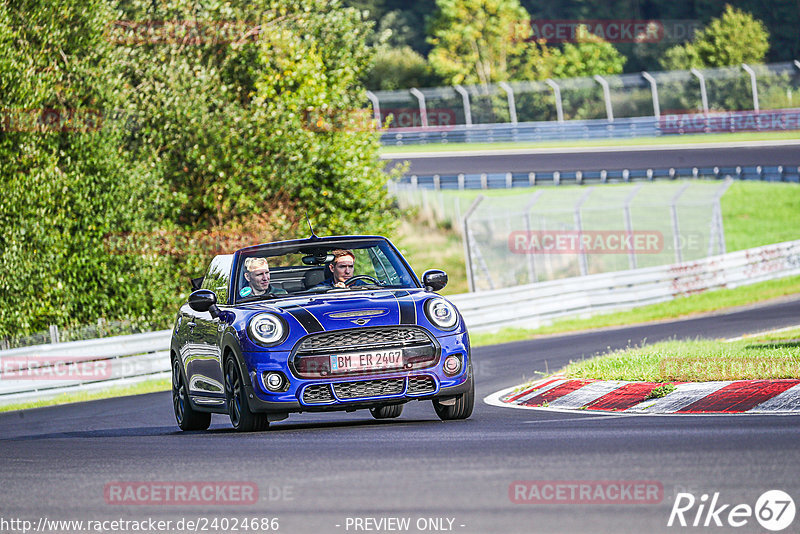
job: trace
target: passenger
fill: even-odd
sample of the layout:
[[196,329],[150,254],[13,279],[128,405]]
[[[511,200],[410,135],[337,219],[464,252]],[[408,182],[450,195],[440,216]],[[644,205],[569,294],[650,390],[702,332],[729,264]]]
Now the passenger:
[[256,257],[245,258],[244,264],[245,270],[244,276],[250,287],[245,287],[240,290],[240,297],[261,296],[271,296],[284,295],[288,294],[285,290],[270,286],[270,272],[268,262],[266,258]]

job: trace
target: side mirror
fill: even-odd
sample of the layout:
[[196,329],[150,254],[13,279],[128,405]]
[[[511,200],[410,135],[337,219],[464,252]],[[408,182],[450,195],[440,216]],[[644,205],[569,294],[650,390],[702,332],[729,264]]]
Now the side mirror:
[[448,282],[448,277],[445,271],[435,269],[424,271],[423,278],[423,284],[426,291],[438,291],[444,288]]
[[198,312],[205,312],[210,311],[213,317],[218,316],[218,310],[216,306],[217,302],[216,294],[212,291],[205,289],[201,289],[191,293],[188,299],[188,303],[191,309]]

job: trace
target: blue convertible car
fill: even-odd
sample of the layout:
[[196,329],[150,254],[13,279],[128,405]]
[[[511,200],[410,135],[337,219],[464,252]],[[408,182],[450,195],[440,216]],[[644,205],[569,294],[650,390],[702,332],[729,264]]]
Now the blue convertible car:
[[242,249],[233,254],[214,257],[204,278],[192,280],[194,291],[178,314],[171,342],[173,408],[181,430],[208,429],[212,413],[228,414],[236,431],[266,430],[270,422],[285,419],[290,413],[366,409],[377,419],[399,417],[404,404],[413,400],[431,400],[437,415],[444,420],[469,418],[473,410],[474,388],[469,339],[462,317],[452,303],[435,293],[447,284],[447,275],[441,270],[427,270],[420,281],[394,246],[386,238],[373,236],[312,238],[272,243]]

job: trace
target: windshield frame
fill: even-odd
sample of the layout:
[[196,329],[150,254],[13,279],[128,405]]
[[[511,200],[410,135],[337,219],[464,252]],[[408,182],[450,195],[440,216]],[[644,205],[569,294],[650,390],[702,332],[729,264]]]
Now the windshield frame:
[[[337,288],[328,288],[316,291],[309,289],[288,294],[253,296],[241,297],[239,291],[240,274],[245,258],[255,256],[275,257],[284,255],[301,253],[305,250],[317,248],[338,249],[362,249],[370,247],[385,247],[393,253],[398,265],[394,266],[396,270],[400,267],[405,270],[412,283],[413,288],[423,288],[416,274],[400,252],[389,239],[381,236],[334,236],[336,237],[315,238],[269,243],[241,249],[234,254],[233,267],[231,275],[229,294],[235,304],[290,298],[305,297],[325,294],[329,292],[344,293],[355,290],[388,290],[411,289],[407,286],[376,286],[372,284],[345,289]],[[393,259],[387,258],[391,264]]]

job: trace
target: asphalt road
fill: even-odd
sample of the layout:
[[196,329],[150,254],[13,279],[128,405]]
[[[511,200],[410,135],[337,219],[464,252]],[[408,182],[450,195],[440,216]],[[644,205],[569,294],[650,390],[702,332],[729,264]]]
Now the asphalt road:
[[[157,520],[175,522],[208,518],[207,532],[213,532],[211,518],[230,518],[224,532],[233,532],[233,518],[279,518],[278,533],[390,532],[535,533],[665,532],[688,529],[666,527],[676,493],[690,492],[698,499],[719,492],[718,505],[754,504],[763,491],[780,488],[800,503],[800,481],[798,477],[800,416],[639,416],[574,414],[492,407],[478,400],[473,417],[465,421],[441,423],[428,402],[409,404],[399,420],[375,421],[367,413],[303,414],[275,424],[266,433],[233,434],[225,418],[216,416],[209,432],[180,433],[175,426],[168,392],[0,415],[0,532],[19,532],[9,520],[115,520]],[[669,338],[722,337],[798,323],[800,299],[710,317],[534,340],[474,350],[478,399],[539,373],[601,350]],[[514,504],[509,497],[509,486],[518,481],[651,481],[664,489],[656,504]],[[213,481],[258,486],[257,504],[153,505],[109,504],[103,491],[124,482],[156,482]],[[737,532],[763,532],[752,516]],[[374,523],[389,518],[409,519],[408,529],[401,523]],[[729,508],[719,516],[726,526],[710,529],[726,533]],[[684,515],[690,524],[699,508],[695,506]],[[799,517],[786,532],[798,532]],[[58,532],[79,531],[62,527]]]
[[661,168],[683,168],[717,166],[800,165],[800,146],[795,142],[783,142],[777,141],[772,144],[700,144],[692,146],[639,147],[618,149],[606,147],[571,149],[547,149],[474,152],[469,153],[457,152],[435,154],[385,155],[389,166],[397,162],[407,161],[411,164],[407,173],[423,175],[470,173],[573,171]]

